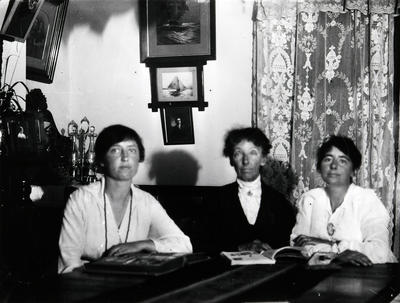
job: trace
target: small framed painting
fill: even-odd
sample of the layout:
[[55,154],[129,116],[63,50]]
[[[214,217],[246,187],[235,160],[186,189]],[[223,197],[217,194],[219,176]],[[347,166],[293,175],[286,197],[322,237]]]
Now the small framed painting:
[[177,65],[171,66],[167,64],[151,65],[150,70],[151,91],[152,95],[152,103],[148,106],[156,111],[158,108],[176,106],[185,106],[198,107],[201,109],[208,105],[204,102],[203,83],[203,63],[198,63],[182,62]]
[[156,68],[156,75],[157,97],[158,102],[169,102],[192,101],[198,101],[198,90],[199,86],[197,74],[197,67],[193,66],[189,66],[185,67],[164,67]]
[[26,76],[28,79],[46,83],[52,83],[56,66],[58,55],[68,4],[68,0],[61,0],[57,2],[46,0],[45,1],[34,23],[26,42]]
[[140,26],[141,48],[141,62],[145,62],[156,61],[161,58],[176,57],[186,57],[199,56],[205,59],[215,59],[215,0],[140,0]]
[[161,120],[163,133],[164,144],[167,145],[190,144],[194,144],[194,131],[192,117],[192,107],[168,107],[166,108],[162,108],[160,112],[161,116]]

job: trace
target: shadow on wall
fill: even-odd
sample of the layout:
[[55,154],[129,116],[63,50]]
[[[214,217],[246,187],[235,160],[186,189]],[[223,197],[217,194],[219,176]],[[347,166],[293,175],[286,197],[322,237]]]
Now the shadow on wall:
[[139,20],[139,0],[69,0],[67,15],[63,35],[63,39],[64,41],[68,40],[70,33],[78,26],[88,26],[93,33],[101,34],[112,16],[122,14],[132,10],[135,12],[135,20]]
[[169,152],[158,152],[153,154],[150,160],[151,166],[148,175],[150,179],[155,179],[157,185],[196,185],[198,178],[199,169],[201,168],[197,160],[190,154],[181,150],[176,150]]

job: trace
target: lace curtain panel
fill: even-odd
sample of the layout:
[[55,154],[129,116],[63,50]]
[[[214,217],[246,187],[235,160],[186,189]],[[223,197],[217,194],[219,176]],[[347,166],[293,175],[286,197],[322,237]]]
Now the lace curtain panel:
[[[276,161],[292,168],[297,177],[295,187],[291,194],[292,201],[296,201],[302,193],[316,187],[323,186],[323,182],[316,170],[316,150],[323,139],[330,134],[341,134],[352,137],[362,154],[362,165],[355,179],[355,183],[375,190],[393,218],[391,230],[399,231],[399,216],[394,214],[399,208],[399,195],[395,195],[394,123],[393,78],[394,57],[393,52],[393,22],[396,0],[368,1],[363,0],[353,1],[296,1],[260,0],[255,3],[254,26],[253,81],[253,124],[263,129],[272,142],[271,157]],[[395,232],[394,239],[395,254],[399,257],[399,234]],[[264,176],[270,176],[274,173],[267,169]],[[285,186],[284,191],[291,186],[281,182]]]

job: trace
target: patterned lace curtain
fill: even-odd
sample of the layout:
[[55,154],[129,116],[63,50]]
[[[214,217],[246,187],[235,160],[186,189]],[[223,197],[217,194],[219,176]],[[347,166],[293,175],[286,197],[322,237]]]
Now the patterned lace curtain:
[[[296,185],[290,196],[295,202],[302,193],[316,187],[324,185],[316,168],[316,150],[323,139],[330,134],[341,134],[351,137],[356,143],[363,156],[362,166],[356,177],[355,183],[375,190],[390,213],[398,232],[399,228],[398,216],[394,217],[396,202],[394,198],[395,188],[395,172],[393,122],[394,115],[393,98],[393,14],[395,10],[395,0],[378,1],[370,0],[347,1],[311,0],[260,0],[255,3],[254,27],[253,82],[253,124],[263,129],[272,142],[272,162],[280,162],[287,169],[293,169],[297,179]],[[282,171],[270,168],[263,174],[267,179],[273,175],[281,179]],[[399,253],[399,235],[395,234],[395,254]]]

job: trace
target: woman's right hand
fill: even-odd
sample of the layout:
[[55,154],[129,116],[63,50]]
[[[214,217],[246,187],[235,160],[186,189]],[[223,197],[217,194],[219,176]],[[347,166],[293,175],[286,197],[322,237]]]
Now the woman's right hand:
[[127,243],[123,243],[112,246],[109,250],[106,251],[104,255],[107,256],[114,256],[123,255],[128,253],[132,253],[144,251],[149,252],[155,251],[155,246],[153,241],[151,240],[142,240],[140,241],[131,242]]
[[298,235],[293,241],[294,245],[304,247],[302,246],[311,245],[324,244],[333,245],[334,243],[334,242],[329,240],[316,237],[314,237],[303,235]]

